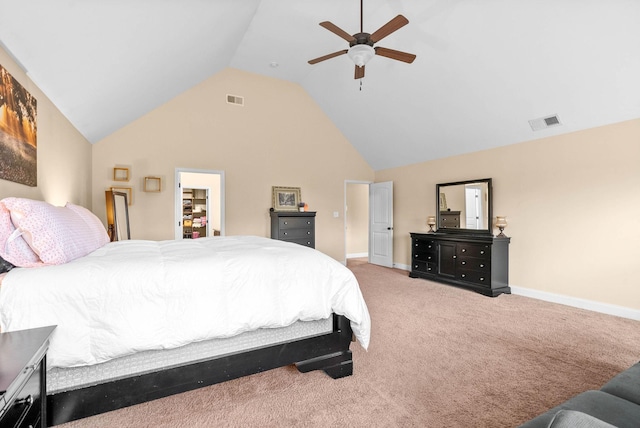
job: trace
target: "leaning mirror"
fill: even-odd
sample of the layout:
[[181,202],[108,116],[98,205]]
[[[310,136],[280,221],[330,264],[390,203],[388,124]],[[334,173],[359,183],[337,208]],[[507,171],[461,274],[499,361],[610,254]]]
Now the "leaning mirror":
[[130,233],[128,207],[128,202],[126,193],[109,190],[105,192],[106,196],[107,218],[108,232],[111,241],[124,240],[130,239]]
[[437,184],[436,193],[438,210],[437,223],[437,231],[441,233],[456,233],[491,234],[492,204],[492,183],[491,178]]

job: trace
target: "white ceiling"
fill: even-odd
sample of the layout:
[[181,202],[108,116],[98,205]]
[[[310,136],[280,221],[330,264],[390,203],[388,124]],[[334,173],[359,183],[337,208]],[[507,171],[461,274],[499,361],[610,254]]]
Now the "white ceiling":
[[[359,0],[0,0],[0,41],[31,78],[87,139],[94,143],[226,67],[230,67],[299,83],[375,170],[393,167],[555,135],[640,117],[640,0],[364,0],[364,31],[371,33],[400,13],[411,22],[375,45],[417,54],[413,65],[375,56],[366,67],[366,76],[361,82],[353,79],[354,67],[346,55],[309,66],[307,60],[349,47],[347,42],[317,24],[327,19],[351,34],[359,32]],[[557,113],[563,125],[534,132],[527,121]]]

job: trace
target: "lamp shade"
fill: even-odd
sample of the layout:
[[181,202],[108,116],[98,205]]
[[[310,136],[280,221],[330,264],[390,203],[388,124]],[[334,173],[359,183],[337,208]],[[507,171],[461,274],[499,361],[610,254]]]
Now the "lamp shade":
[[375,51],[373,47],[366,44],[358,44],[351,47],[348,51],[348,56],[357,66],[362,67],[375,55]]
[[436,220],[435,216],[428,216],[427,219],[427,225],[432,226],[434,226],[436,224]]
[[507,225],[507,221],[505,216],[497,216],[496,219],[495,225],[499,228],[505,228]]

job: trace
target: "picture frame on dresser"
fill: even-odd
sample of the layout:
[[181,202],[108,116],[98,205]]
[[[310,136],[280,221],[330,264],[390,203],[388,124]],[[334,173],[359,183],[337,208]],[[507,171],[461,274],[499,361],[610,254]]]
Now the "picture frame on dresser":
[[301,200],[301,191],[300,187],[294,187],[272,186],[272,207],[274,211],[298,211],[298,206]]

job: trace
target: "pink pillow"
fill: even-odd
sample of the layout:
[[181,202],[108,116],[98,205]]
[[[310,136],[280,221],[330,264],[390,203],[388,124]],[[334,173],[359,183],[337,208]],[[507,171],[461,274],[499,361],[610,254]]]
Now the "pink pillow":
[[91,242],[91,246],[95,246],[96,249],[101,247],[110,241],[110,240],[105,227],[99,218],[89,210],[81,206],[67,202],[65,207],[73,211],[83,219],[87,226],[86,236],[83,238]]
[[12,222],[16,229],[22,232],[24,239],[45,264],[62,264],[86,255],[107,243],[101,239],[96,240],[94,231],[88,225],[86,220],[71,209],[66,207],[56,207],[46,202],[27,199],[10,197],[3,200],[3,204],[10,212]]
[[33,267],[43,265],[43,263],[37,255],[31,248],[21,235],[19,231],[17,232],[11,220],[10,211],[4,206],[4,200],[0,202],[0,257],[16,266],[23,267]]

